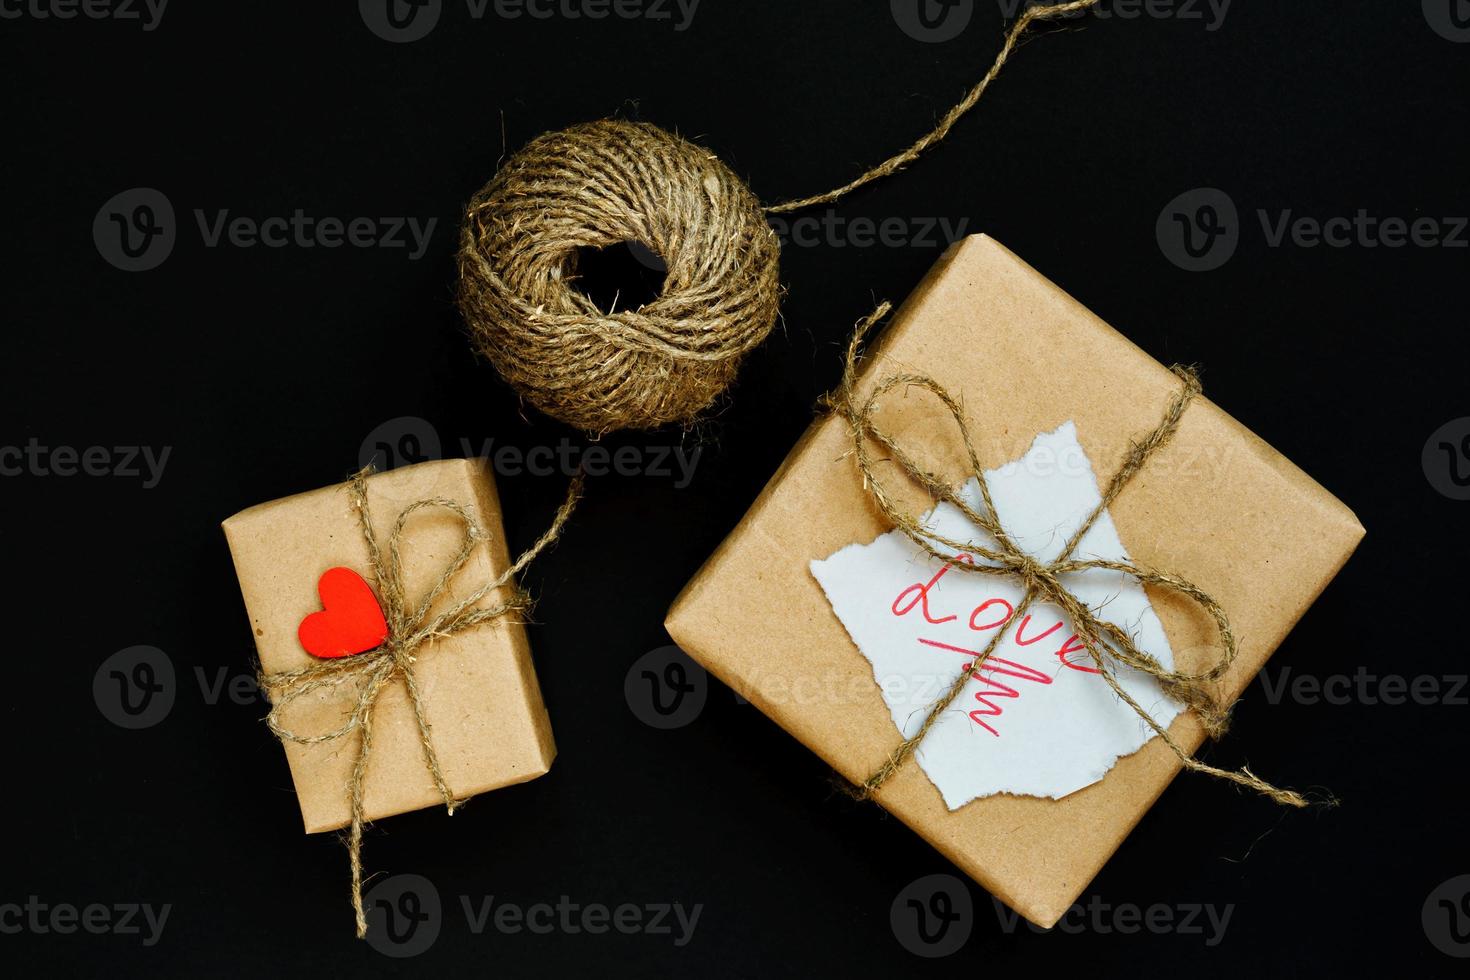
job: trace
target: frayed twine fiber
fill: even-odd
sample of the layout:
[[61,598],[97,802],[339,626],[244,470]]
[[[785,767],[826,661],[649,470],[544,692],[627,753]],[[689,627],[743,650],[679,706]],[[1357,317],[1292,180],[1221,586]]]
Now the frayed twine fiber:
[[[460,308],[475,345],[524,400],[548,415],[592,434],[692,422],[732,383],[743,356],[767,337],[780,310],[779,241],[764,216],[837,200],[858,188],[902,169],[947,135],[954,124],[978,102],[1032,24],[1087,10],[1100,0],[1029,7],[1012,25],[990,70],[925,137],[852,181],[826,193],[764,208],[742,180],[711,152],[651,124],[602,120],[539,136],[512,157],[469,203],[458,254]],[[637,243],[662,259],[668,271],[661,295],[638,309],[604,312],[574,285],[579,247],[599,248],[626,242]]]

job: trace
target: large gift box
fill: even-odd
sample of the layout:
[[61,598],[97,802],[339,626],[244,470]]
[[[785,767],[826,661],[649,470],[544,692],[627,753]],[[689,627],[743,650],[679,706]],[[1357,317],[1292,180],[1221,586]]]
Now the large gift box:
[[[667,630],[685,651],[858,785],[877,773],[1000,629],[989,659],[924,736],[914,757],[878,786],[873,797],[994,894],[1039,926],[1055,924],[1181,768],[1180,760],[1100,678],[1062,613],[1043,604],[1006,619],[1021,603],[1022,586],[1001,576],[963,574],[916,548],[884,519],[858,469],[848,418],[830,413],[809,428],[733,532],[687,585],[667,615]],[[901,308],[863,364],[857,398],[891,375],[928,376],[955,397],[994,495],[995,514],[1026,554],[1049,561],[1097,501],[1138,435],[1154,430],[1180,390],[1181,380],[991,238],[976,235],[953,246]],[[1188,403],[1173,434],[1088,529],[1074,554],[1168,571],[1214,597],[1240,639],[1238,656],[1217,683],[1219,702],[1232,703],[1351,554],[1364,532],[1350,510],[1284,457],[1203,396]],[[1076,597],[1168,667],[1203,671],[1220,657],[1215,623],[1187,596],[1103,569],[1063,575]],[[900,384],[883,396],[879,418],[894,442],[958,486],[972,476],[959,428],[933,393]],[[1169,697],[1151,675],[1120,666],[1117,682],[1189,754],[1207,734],[1199,717]],[[874,470],[901,510],[953,539],[966,540],[961,513],[918,490],[879,449]],[[980,506],[974,481],[960,495]]]
[[[428,638],[412,653],[413,677],[444,783],[456,800],[548,773],[556,751],[522,623],[512,612],[472,628]],[[324,664],[303,648],[302,621],[324,608],[317,585],[331,568],[353,570],[382,595],[370,569],[369,554],[349,482],[254,506],[223,522],[254,635],[263,675],[281,676]],[[451,501],[485,533],[473,541],[465,562],[426,612],[426,619],[503,574],[510,565],[493,476],[485,459],[428,462],[367,477],[364,486],[370,516],[386,561],[390,532],[405,509],[420,501]],[[363,819],[371,820],[445,802],[426,763],[424,742],[402,674],[391,675],[372,706],[372,753],[362,780]],[[284,743],[307,833],[340,829],[352,822],[350,787],[360,745],[360,731],[348,730],[338,738]],[[419,602],[451,567],[465,540],[465,525],[452,510],[435,502],[416,510],[404,523],[400,550],[402,592],[410,606]],[[317,685],[281,708],[281,724],[303,739],[344,731],[370,678],[354,677],[345,683]],[[508,580],[471,607],[489,610],[514,599],[516,584]]]

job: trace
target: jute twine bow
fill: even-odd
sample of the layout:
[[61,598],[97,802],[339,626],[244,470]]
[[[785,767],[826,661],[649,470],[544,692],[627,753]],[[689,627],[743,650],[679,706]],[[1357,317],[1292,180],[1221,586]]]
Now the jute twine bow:
[[[855,395],[860,345],[865,335],[891,308],[885,302],[859,324],[849,344],[840,385],[824,402],[848,422],[853,441],[853,450],[864,484],[884,516],[926,553],[963,572],[1017,578],[1024,586],[1024,596],[974,661],[930,708],[921,728],[901,742],[880,768],[850,792],[867,800],[904,765],[972,678],[981,680],[981,669],[1011,625],[1037,601],[1058,606],[1072,623],[1096,669],[1115,694],[1169,747],[1184,768],[1246,786],[1281,804],[1303,808],[1309,802],[1298,793],[1273,786],[1244,768],[1238,771],[1220,769],[1194,759],[1119,683],[1112,664],[1120,663],[1153,676],[1166,694],[1195,711],[1210,737],[1217,740],[1228,729],[1230,706],[1222,704],[1209,688],[1229,670],[1237,655],[1237,641],[1225,611],[1210,595],[1179,576],[1146,569],[1130,562],[1072,557],[1082,538],[1153,455],[1170,440],[1191,400],[1202,391],[1195,371],[1175,365],[1181,385],[1156,429],[1133,442],[1095,508],[1074,532],[1054,561],[1042,563],[1020,549],[1001,524],[960,402],[938,382],[925,374],[901,373],[884,377],[861,402]],[[1122,572],[1143,584],[1167,589],[1191,599],[1214,623],[1220,650],[1218,659],[1206,669],[1194,672],[1169,669],[1146,651],[1139,649],[1126,629],[1099,617],[1067,588],[1061,577],[1094,569]],[[978,483],[984,510],[975,510],[947,480],[929,471],[875,422],[880,399],[897,388],[926,390],[941,402],[954,421],[963,440],[969,469]],[[873,444],[937,502],[947,502],[995,540],[995,548],[952,540],[929,529],[897,505],[877,475]],[[954,554],[965,552],[992,563],[955,561]]]
[[[351,872],[351,894],[358,939],[366,935],[367,925],[362,900],[361,842],[364,823],[363,788],[372,748],[374,710],[380,696],[392,681],[402,679],[412,708],[426,766],[450,816],[464,803],[449,790],[436,753],[415,673],[415,663],[435,639],[450,637],[497,620],[513,611],[531,608],[532,598],[517,586],[510,597],[485,608],[475,608],[482,600],[511,581],[540,553],[556,541],[581,494],[583,479],[577,475],[547,531],[500,575],[454,601],[446,610],[431,616],[431,611],[472,556],[475,547],[489,536],[457,501],[441,498],[421,499],[402,509],[390,533],[385,559],[374,531],[366,495],[371,466],[352,476],[347,487],[367,549],[369,567],[375,582],[389,633],[384,643],[370,651],[289,671],[258,675],[259,684],[270,696],[273,704],[266,720],[271,731],[283,741],[306,745],[325,743],[357,733],[359,741],[348,789],[351,806],[351,823],[348,838]],[[400,542],[413,515],[439,508],[456,516],[465,530],[459,549],[434,584],[416,605],[405,596]],[[345,724],[329,732],[307,735],[296,732],[283,721],[284,712],[297,698],[349,682],[357,685],[356,700]]]
[[[763,341],[778,320],[781,291],[779,272],[780,243],[766,216],[830,202],[904,168],[945,137],[958,120],[977,104],[1032,26],[1093,8],[1099,0],[1029,6],[1011,26],[989,71],[924,137],[852,181],[825,193],[764,207],[742,179],[709,150],[648,123],[603,119],[540,135],[510,157],[467,206],[460,239],[458,303],[473,343],[522,398],[546,414],[591,433],[692,422],[730,386],[745,355]],[[667,274],[660,295],[642,306],[604,311],[575,286],[582,252],[632,242],[661,261]]]

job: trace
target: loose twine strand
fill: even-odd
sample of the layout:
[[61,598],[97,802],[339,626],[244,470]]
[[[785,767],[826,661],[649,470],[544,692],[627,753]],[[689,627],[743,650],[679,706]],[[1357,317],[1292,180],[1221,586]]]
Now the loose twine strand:
[[[367,923],[362,901],[362,835],[364,824],[364,784],[372,748],[374,711],[381,694],[392,681],[401,677],[406,687],[427,769],[450,816],[465,803],[449,790],[434,746],[414,668],[423,646],[494,621],[513,611],[530,609],[532,598],[517,585],[510,597],[485,608],[475,608],[484,598],[512,581],[536,557],[557,540],[582,493],[583,477],[576,475],[549,528],[502,573],[454,602],[448,609],[430,618],[431,610],[470,559],[476,546],[489,536],[458,502],[443,498],[420,499],[401,510],[390,534],[386,558],[378,543],[368,506],[367,479],[373,471],[371,466],[355,474],[346,485],[368,552],[370,570],[375,580],[389,634],[382,645],[361,654],[286,671],[258,675],[259,685],[271,696],[272,706],[265,723],[280,740],[308,746],[329,742],[357,732],[359,740],[348,789],[351,806],[351,822],[348,838],[352,899],[358,939],[366,936]],[[457,517],[465,530],[459,549],[418,604],[410,604],[404,590],[401,539],[412,516],[433,508],[445,510]],[[357,697],[347,722],[335,730],[313,735],[299,734],[283,720],[288,705],[305,695],[349,682],[357,684]]]
[[988,72],[970,90],[965,97],[945,114],[932,130],[907,148],[868,170],[850,182],[826,192],[765,207],[766,213],[785,213],[815,205],[834,202],[868,184],[898,172],[913,162],[927,150],[944,139],[956,123],[977,104],[1001,71],[1027,32],[1038,23],[1064,17],[1096,6],[1102,0],[1074,0],[1065,3],[1028,7],[1006,33],[1002,46]]
[[[1209,688],[1235,663],[1238,643],[1225,611],[1211,596],[1181,577],[1143,568],[1130,562],[1072,557],[1081,540],[1147,461],[1172,438],[1187,407],[1202,388],[1193,368],[1172,367],[1182,384],[1157,427],[1132,443],[1096,507],[1073,533],[1056,559],[1044,564],[1020,549],[1000,523],[962,406],[951,393],[931,377],[909,372],[884,377],[861,402],[856,389],[861,344],[866,334],[892,307],[885,302],[859,323],[848,346],[840,386],[823,400],[826,406],[846,420],[853,440],[853,452],[865,486],[885,518],[927,554],[967,573],[1017,577],[1024,586],[1024,597],[977,657],[932,706],[919,729],[901,742],[874,774],[848,792],[860,799],[869,799],[903,767],[972,678],[981,679],[981,669],[1012,624],[1036,601],[1054,604],[1066,614],[1096,668],[1113,692],[1168,746],[1183,767],[1247,787],[1285,806],[1304,807],[1309,803],[1301,794],[1272,786],[1245,768],[1233,772],[1197,760],[1120,685],[1111,662],[1121,663],[1154,677],[1166,694],[1195,711],[1212,740],[1221,737],[1229,727],[1230,706],[1222,704]],[[1125,574],[1144,584],[1168,589],[1187,597],[1208,615],[1217,633],[1220,655],[1213,665],[1196,673],[1167,668],[1148,652],[1140,650],[1126,629],[1098,617],[1061,582],[1062,575],[1101,568]],[[984,511],[973,508],[950,483],[925,468],[873,420],[883,396],[898,388],[925,390],[941,402],[954,421],[963,440],[968,466],[979,486]],[[995,540],[995,548],[950,539],[933,531],[899,507],[876,472],[874,444],[934,501],[949,503]],[[964,551],[992,564],[957,562],[953,555]]]

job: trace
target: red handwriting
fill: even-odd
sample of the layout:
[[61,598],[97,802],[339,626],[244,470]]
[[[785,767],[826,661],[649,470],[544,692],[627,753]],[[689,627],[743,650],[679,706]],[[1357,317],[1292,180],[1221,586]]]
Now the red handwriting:
[[[895,616],[904,616],[918,605],[922,607],[922,614],[928,622],[937,624],[956,620],[956,614],[936,619],[931,614],[929,608],[929,593],[955,563],[949,562],[926,583],[913,585],[903,590],[894,601],[891,608]],[[973,557],[963,553],[956,556],[956,561],[973,564]],[[900,603],[912,593],[914,597],[900,609]]]
[[[987,717],[999,717],[1002,713],[1002,707],[993,701],[991,697],[1019,698],[1019,691],[1002,682],[995,680],[994,675],[1000,675],[1047,685],[1053,683],[1053,678],[1039,671],[1016,662],[991,655],[977,668],[972,664],[967,666],[967,670],[980,672],[973,676],[985,687],[973,696],[983,707],[969,712],[969,717],[976,723],[998,737],[1000,733],[983,719]],[[919,643],[975,657],[980,653],[937,641],[920,638]]]
[[[970,616],[969,625],[972,630],[982,631],[1002,626],[1009,621],[1014,612],[1013,604],[1002,598],[991,598],[982,603],[973,610]],[[994,622],[981,625],[977,624],[976,620],[978,616],[991,606],[997,604],[1005,606],[1005,612],[1002,617]]]
[[1066,667],[1085,673],[1100,674],[1100,670],[1067,659],[1068,654],[1087,653],[1086,645],[1082,642],[1077,634],[1073,634],[1055,654]]
[[[976,666],[973,662],[966,668],[983,687],[973,697],[982,706],[969,712],[970,719],[994,735],[1001,734],[984,719],[1001,716],[1003,709],[993,698],[1020,698],[1020,691],[995,678],[1004,677],[1046,685],[1053,683],[1054,678],[1039,670],[1014,661],[992,655]],[[941,624],[958,620],[958,614],[936,616],[930,606],[931,591],[957,562],[974,563],[971,555],[960,553],[925,583],[917,583],[906,588],[892,601],[891,612],[898,617],[904,617],[918,607],[925,621],[932,624]],[[978,605],[969,614],[968,625],[971,630],[981,632],[1007,626],[1014,617],[1013,603],[999,597],[990,597]],[[1087,653],[1087,647],[1078,634],[1072,633],[1054,653],[1061,665],[1069,669],[1097,675],[1100,670],[1069,659],[1073,655]],[[1027,613],[1016,627],[1013,638],[1017,646],[1030,646],[1057,632],[1065,624],[1060,620],[1036,635],[1026,636],[1033,617]],[[935,640],[919,638],[921,644],[978,659],[982,652]],[[996,606],[1004,612],[998,618]]]
[[1027,646],[1037,642],[1061,628],[1062,624],[1060,621],[1039,635],[1026,640],[1022,635],[1031,620],[1031,615],[1027,614],[1016,629],[1014,638],[1017,645]]

